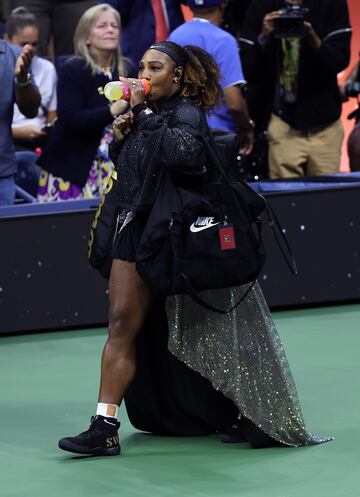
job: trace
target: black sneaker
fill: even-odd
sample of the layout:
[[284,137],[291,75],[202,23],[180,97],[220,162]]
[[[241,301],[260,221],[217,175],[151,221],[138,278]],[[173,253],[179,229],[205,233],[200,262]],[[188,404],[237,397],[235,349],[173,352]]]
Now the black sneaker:
[[114,418],[98,415],[91,417],[91,423],[89,429],[74,437],[67,437],[60,439],[58,446],[63,450],[75,453],[90,455],[118,455],[121,449],[119,442],[118,430],[120,423]]
[[246,442],[246,440],[239,425],[236,423],[229,427],[228,427],[220,433],[220,441],[223,443],[241,443]]

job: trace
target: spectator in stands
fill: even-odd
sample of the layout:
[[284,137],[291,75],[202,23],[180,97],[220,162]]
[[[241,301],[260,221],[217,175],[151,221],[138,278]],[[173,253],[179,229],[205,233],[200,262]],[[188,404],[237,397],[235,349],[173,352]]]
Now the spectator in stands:
[[40,95],[37,89],[32,83],[31,75],[29,71],[31,60],[33,56],[32,47],[27,44],[21,51],[19,47],[12,46],[3,40],[0,40],[0,77],[1,85],[0,108],[0,205],[9,205],[14,202],[15,192],[15,185],[16,161],[11,131],[11,126],[13,114],[13,107],[15,102],[17,103],[21,112],[27,117],[32,118],[36,116],[40,103]]
[[185,21],[184,20],[181,9],[181,4],[188,3],[184,0],[109,0],[108,3],[118,10],[121,16],[123,32],[122,35],[122,49],[124,56],[131,61],[131,66],[129,72],[130,76],[137,77],[139,61],[147,48],[156,41],[165,40],[170,32]]
[[228,0],[225,4],[225,9],[223,18],[221,23],[221,27],[232,34],[236,38],[237,38],[244,20],[246,12],[252,0]]
[[4,31],[5,27],[5,2],[4,0],[0,0],[0,39],[3,38]]
[[5,29],[5,38],[8,42],[20,46],[31,45],[35,54],[32,60],[31,68],[34,81],[41,94],[41,104],[37,116],[33,119],[29,119],[21,113],[17,105],[14,106],[14,114],[12,126],[12,131],[16,152],[18,167],[18,173],[16,179],[17,184],[36,196],[39,174],[39,168],[35,164],[37,157],[35,150],[45,145],[47,125],[51,124],[56,119],[56,73],[54,65],[48,60],[38,57],[36,53],[39,32],[35,16],[27,11],[25,7],[19,7],[8,17]]
[[47,145],[38,162],[43,168],[40,179],[38,197],[40,201],[46,201],[90,198],[101,194],[112,171],[112,164],[107,154],[107,146],[112,137],[110,125],[115,118],[127,108],[128,104],[121,99],[110,106],[100,90],[108,81],[115,80],[125,73],[123,58],[119,50],[120,20],[119,13],[108,4],[100,4],[87,10],[80,19],[75,35],[75,43],[76,55],[65,62],[60,69],[58,83],[58,117],[50,134]]
[[98,3],[96,0],[79,0],[75,1],[65,0],[8,0],[8,13],[17,7],[22,6],[26,7],[30,12],[34,14],[38,22],[40,35],[39,39],[38,52],[40,56],[49,56],[48,47],[52,36],[53,38],[55,56],[68,55],[74,54],[74,48],[73,39],[75,30],[80,18],[85,11]]
[[[259,126],[268,126],[270,178],[277,178],[308,175],[331,174],[339,171],[343,133],[343,128],[340,120],[341,108],[341,99],[337,83],[337,74],[349,64],[351,31],[346,0],[254,0],[248,9],[241,35],[242,57],[246,78],[248,82],[248,102],[251,115]],[[286,6],[290,9],[305,7],[304,19],[301,15],[295,34],[287,24],[280,24],[281,10]]]
[[[360,105],[349,117],[355,120],[355,126],[350,135],[348,141],[348,152],[350,165],[350,169],[352,172],[356,172],[360,171]],[[359,62],[353,66],[344,83],[345,84],[340,85],[340,90],[343,100],[346,101],[350,98],[355,98],[359,99],[360,91],[360,62]]]
[[194,18],[190,21],[183,24],[170,34],[169,40],[181,45],[191,44],[200,47],[210,53],[220,68],[222,89],[223,89],[225,102],[223,106],[212,109],[208,116],[208,122],[211,127],[231,131],[238,129],[244,132],[244,141],[241,153],[250,154],[253,144],[253,124],[249,117],[246,103],[242,95],[241,86],[244,80],[237,43],[234,37],[219,27],[224,13],[224,0],[189,0],[188,4],[194,14]]

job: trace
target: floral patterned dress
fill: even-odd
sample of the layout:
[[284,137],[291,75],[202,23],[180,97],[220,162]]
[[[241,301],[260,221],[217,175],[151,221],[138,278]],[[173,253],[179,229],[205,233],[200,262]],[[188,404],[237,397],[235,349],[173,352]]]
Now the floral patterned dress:
[[108,148],[113,136],[113,132],[111,126],[107,126],[104,130],[100,143],[93,161],[91,165],[86,183],[83,188],[43,170],[41,172],[39,182],[38,193],[37,197],[40,202],[45,202],[63,200],[74,200],[92,198],[97,197],[102,195],[106,187],[108,180],[112,173],[114,167],[108,155]]

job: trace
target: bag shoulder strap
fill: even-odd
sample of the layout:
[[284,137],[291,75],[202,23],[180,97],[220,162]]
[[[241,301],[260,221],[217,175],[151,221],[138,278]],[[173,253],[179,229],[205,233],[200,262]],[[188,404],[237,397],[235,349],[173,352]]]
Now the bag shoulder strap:
[[[266,212],[269,225],[274,236],[275,240],[284,259],[289,269],[294,276],[298,275],[298,270],[295,258],[292,251],[289,243],[285,234],[284,230],[279,221],[274,211],[269,202],[265,198],[266,206]],[[282,238],[283,244],[280,242]],[[286,247],[284,249],[283,243]],[[277,234],[280,233],[280,236]]]
[[227,309],[221,309],[206,302],[201,296],[193,287],[187,277],[184,273],[180,273],[179,275],[182,279],[185,285],[189,295],[200,305],[205,308],[214,312],[224,315],[226,315],[233,311],[246,299],[250,292],[253,288],[257,280],[252,281],[242,297],[238,301],[236,304]]

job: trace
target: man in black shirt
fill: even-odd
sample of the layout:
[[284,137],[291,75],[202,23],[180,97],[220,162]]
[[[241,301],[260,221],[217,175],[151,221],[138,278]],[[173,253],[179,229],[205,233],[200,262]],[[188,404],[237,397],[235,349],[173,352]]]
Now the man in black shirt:
[[36,17],[39,27],[39,40],[37,50],[38,56],[45,56],[52,55],[48,49],[49,42],[53,37],[54,53],[55,56],[59,56],[70,55],[74,53],[73,37],[80,18],[86,10],[100,2],[93,0],[7,0],[7,14],[9,15],[11,11],[20,6],[24,7]]
[[229,32],[230,32],[236,39],[240,30],[244,20],[246,12],[252,0],[228,0],[225,4],[225,9],[221,25],[220,27]]
[[[258,126],[268,129],[270,178],[337,173],[339,170],[343,130],[340,119],[341,109],[341,99],[337,82],[337,74],[348,66],[350,55],[351,28],[349,22],[347,0],[253,0],[248,10],[240,35],[241,53],[248,86],[248,102],[251,114]],[[287,8],[287,16],[283,15]],[[298,16],[296,20],[289,18]]]

